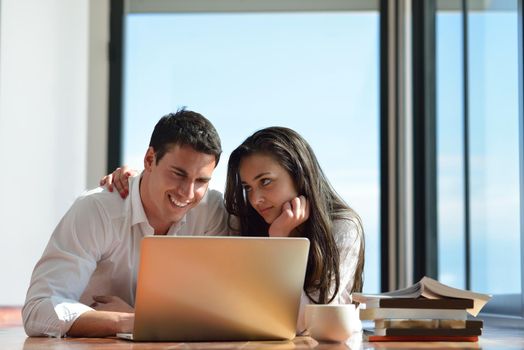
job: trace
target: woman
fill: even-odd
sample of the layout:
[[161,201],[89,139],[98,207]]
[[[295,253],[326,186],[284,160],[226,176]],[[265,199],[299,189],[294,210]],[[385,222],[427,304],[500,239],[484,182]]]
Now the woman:
[[[289,128],[279,127],[270,127],[255,132],[233,151],[229,159],[225,196],[225,206],[231,216],[230,224],[235,231],[239,231],[241,235],[307,237],[311,244],[297,329],[297,333],[302,333],[305,328],[303,310],[306,303],[326,304],[330,303],[346,304],[351,302],[350,293],[362,291],[364,259],[364,240],[362,224],[358,215],[341,199],[328,182],[309,144],[297,133]],[[114,183],[119,187],[126,182],[128,172],[123,171],[115,175]],[[100,184],[113,179],[105,177]]]
[[[238,219],[240,235],[261,235],[307,237],[310,241],[310,250],[305,279],[301,311],[306,303],[326,304],[331,303],[342,304],[351,303],[350,293],[362,291],[364,258],[364,239],[361,219],[337,194],[327,180],[309,144],[297,133],[291,129],[280,127],[269,127],[256,132],[233,151],[229,159],[225,196],[225,206],[229,213]],[[299,332],[303,328],[300,315],[298,328]]]

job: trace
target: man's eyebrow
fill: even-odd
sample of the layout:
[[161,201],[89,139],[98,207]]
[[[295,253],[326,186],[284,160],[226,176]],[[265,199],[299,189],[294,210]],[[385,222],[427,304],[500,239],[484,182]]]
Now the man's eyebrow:
[[187,176],[187,171],[186,171],[183,169],[175,166],[171,166],[171,169],[180,173],[182,173],[182,174]]
[[[170,169],[182,174],[184,176],[188,176],[188,175],[187,171],[182,168],[175,166],[171,166]],[[211,179],[211,177],[207,176],[197,177],[198,182],[199,181],[210,181]]]
[[209,181],[213,178],[209,177],[200,177],[198,178],[197,179],[197,180],[202,181]]

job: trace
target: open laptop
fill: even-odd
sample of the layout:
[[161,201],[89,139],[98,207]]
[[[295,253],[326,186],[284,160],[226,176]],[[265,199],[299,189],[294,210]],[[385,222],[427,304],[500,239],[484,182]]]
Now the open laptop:
[[309,241],[305,238],[221,237],[196,237],[153,236],[142,239],[135,308],[134,334],[116,334],[122,338],[137,341],[235,341],[258,340],[288,340],[294,338],[309,249]]

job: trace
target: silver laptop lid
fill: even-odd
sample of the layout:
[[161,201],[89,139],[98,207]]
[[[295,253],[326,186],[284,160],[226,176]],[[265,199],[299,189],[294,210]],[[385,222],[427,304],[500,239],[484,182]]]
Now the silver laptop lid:
[[303,286],[310,242],[305,238],[219,237],[191,237],[153,236],[142,239],[135,309],[134,340],[143,341],[220,341],[292,339],[295,335],[301,293]]

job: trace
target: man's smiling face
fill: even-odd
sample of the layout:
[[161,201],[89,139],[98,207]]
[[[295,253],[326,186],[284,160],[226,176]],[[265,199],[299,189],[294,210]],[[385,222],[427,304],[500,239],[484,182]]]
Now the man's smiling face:
[[199,203],[206,193],[216,162],[215,156],[197,151],[190,146],[176,144],[171,147],[157,163],[155,151],[150,147],[147,152],[144,161],[145,168],[144,175],[147,179],[147,185],[141,191],[142,200],[148,219],[156,231],[158,227],[166,228],[181,220],[188,211]]

